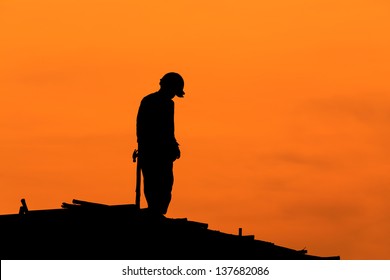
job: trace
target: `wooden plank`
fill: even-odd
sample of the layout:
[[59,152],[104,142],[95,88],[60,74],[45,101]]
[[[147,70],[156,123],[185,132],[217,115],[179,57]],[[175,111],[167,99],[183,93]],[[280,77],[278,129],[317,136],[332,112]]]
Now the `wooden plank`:
[[81,206],[85,206],[100,207],[108,207],[108,205],[99,203],[91,202],[75,199],[74,199],[71,201],[75,204],[77,204]]

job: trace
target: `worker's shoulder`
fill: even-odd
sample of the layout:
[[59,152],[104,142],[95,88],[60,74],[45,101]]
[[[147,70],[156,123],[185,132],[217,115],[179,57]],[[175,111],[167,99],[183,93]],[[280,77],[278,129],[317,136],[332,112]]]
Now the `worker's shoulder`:
[[156,93],[151,93],[147,95],[142,98],[141,102],[149,102],[156,98]]
[[142,100],[141,103],[145,105],[148,104],[158,104],[162,105],[166,104],[172,106],[173,102],[174,104],[173,100],[165,98],[160,94],[157,93],[159,92],[155,92],[145,96]]

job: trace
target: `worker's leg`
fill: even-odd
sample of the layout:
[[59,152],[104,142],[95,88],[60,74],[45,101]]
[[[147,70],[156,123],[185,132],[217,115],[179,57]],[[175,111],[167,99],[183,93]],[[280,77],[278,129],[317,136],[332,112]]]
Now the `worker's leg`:
[[149,162],[144,162],[142,166],[142,170],[144,179],[144,192],[146,200],[148,204],[148,209],[152,212],[158,214],[166,214],[169,205],[171,200],[171,194],[173,183],[173,161],[151,161]]

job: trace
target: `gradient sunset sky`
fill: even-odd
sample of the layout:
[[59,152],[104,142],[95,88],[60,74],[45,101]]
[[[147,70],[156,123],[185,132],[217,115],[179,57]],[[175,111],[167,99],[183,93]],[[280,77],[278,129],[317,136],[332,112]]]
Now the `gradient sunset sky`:
[[[144,96],[157,90],[159,80],[166,72],[175,71],[184,76],[186,96],[182,99],[175,98],[176,137],[181,145],[182,158],[174,164],[175,180],[172,200],[167,216],[209,223],[209,228],[235,234],[243,227],[243,234],[254,234],[256,238],[294,249],[307,249],[310,254],[323,256],[338,255],[343,259],[390,259],[390,2],[386,0],[353,0],[193,1],[173,0],[157,1],[103,0],[0,0],[0,128],[0,214],[18,213],[21,198],[25,198],[30,210],[60,208],[62,202],[71,202],[73,198],[108,204],[135,203],[135,167],[130,156],[136,147],[135,122],[139,103]],[[143,198],[140,206],[147,207]]]

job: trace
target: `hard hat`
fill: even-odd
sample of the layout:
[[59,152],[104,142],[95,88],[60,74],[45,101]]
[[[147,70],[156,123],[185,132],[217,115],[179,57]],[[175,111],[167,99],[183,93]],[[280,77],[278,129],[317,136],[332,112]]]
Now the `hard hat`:
[[184,97],[185,92],[183,91],[184,85],[184,80],[181,75],[175,72],[169,72],[162,77],[160,81],[160,85],[163,87],[176,87],[180,89],[179,92],[176,93],[176,96],[180,97]]

